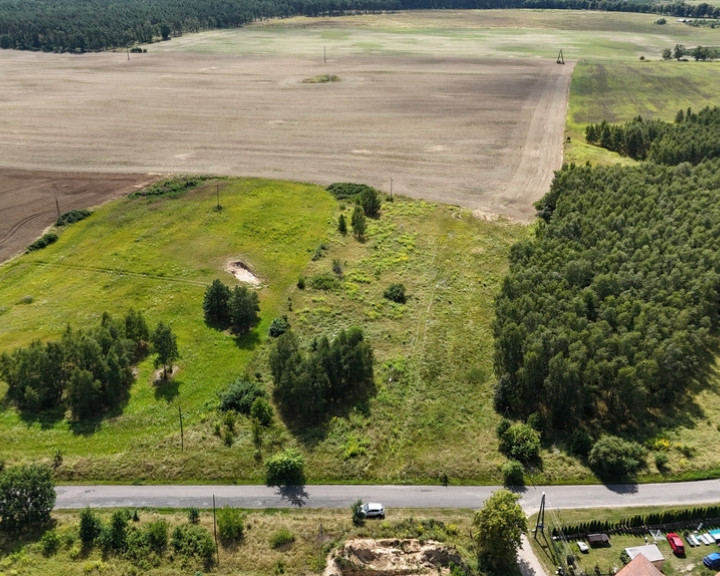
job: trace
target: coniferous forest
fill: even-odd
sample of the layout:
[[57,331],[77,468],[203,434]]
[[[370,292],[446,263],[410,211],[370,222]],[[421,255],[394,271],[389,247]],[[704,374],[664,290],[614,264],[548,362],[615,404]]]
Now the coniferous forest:
[[[720,159],[709,151],[705,160],[696,159],[697,134],[718,133],[720,114],[711,110],[695,114],[678,113],[677,123],[661,127],[646,156],[653,159],[634,167],[610,166],[566,166],[558,172],[549,193],[535,205],[540,216],[535,236],[512,247],[511,270],[496,301],[496,409],[524,418],[537,413],[556,431],[584,430],[594,439],[604,432],[621,433],[642,430],[649,432],[664,419],[688,412],[692,394],[707,383],[716,342],[720,284]],[[620,130],[634,129],[632,122]]]
[[43,0],[0,0],[0,48],[7,49],[78,53],[130,47],[168,39],[185,33],[211,29],[235,28],[257,20],[303,15],[308,16],[338,15],[349,13],[423,9],[486,9],[509,8],[597,10],[654,13],[687,18],[720,17],[720,7],[706,4],[663,3],[650,0],[634,2],[622,0],[116,0],[109,2],[102,0],[70,0],[50,2]]

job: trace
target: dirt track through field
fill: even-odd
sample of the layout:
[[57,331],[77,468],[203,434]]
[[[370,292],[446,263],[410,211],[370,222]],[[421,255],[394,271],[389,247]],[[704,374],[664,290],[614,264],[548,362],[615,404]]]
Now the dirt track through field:
[[[410,56],[349,56],[327,61],[287,56],[209,55],[181,53],[137,54],[105,53],[77,56],[0,51],[3,89],[0,93],[0,169],[14,169],[15,181],[0,176],[0,251],[23,228],[53,219],[55,202],[29,203],[33,208],[9,218],[8,205],[17,208],[27,191],[17,181],[17,170],[95,173],[98,182],[102,173],[122,174],[195,173],[279,178],[327,184],[336,181],[364,182],[389,192],[391,178],[394,193],[462,205],[482,214],[497,214],[525,220],[533,217],[532,203],[548,190],[553,172],[562,164],[562,140],[572,64],[560,65],[548,60],[437,58]],[[110,187],[98,185],[99,196],[113,197],[145,176],[136,176]],[[310,84],[302,81],[323,74],[337,74],[339,82]],[[28,190],[37,188],[28,174]]]

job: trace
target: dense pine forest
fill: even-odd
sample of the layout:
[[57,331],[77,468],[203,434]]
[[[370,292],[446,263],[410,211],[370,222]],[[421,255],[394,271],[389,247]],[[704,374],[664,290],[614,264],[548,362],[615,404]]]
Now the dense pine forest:
[[135,44],[166,40],[184,33],[209,29],[238,27],[256,20],[302,15],[307,16],[334,15],[350,13],[421,9],[494,9],[501,8],[576,9],[640,12],[649,12],[687,18],[720,17],[720,7],[706,4],[663,3],[650,1],[629,2],[622,0],[112,0],[0,0],[0,48],[9,49],[78,53],[131,47]]
[[[535,237],[512,247],[510,272],[496,301],[496,409],[523,419],[535,413],[561,434],[583,429],[591,439],[606,433],[651,434],[671,419],[691,412],[692,395],[707,384],[717,343],[720,273],[720,166],[716,144],[720,130],[720,112],[708,109],[698,113],[679,111],[676,124],[634,122],[610,131],[620,140],[639,129],[652,143],[637,156],[651,159],[635,167],[609,166],[566,166],[557,174],[549,193],[535,205],[540,216]],[[699,142],[709,146],[698,156]],[[603,132],[607,125],[593,127]]]

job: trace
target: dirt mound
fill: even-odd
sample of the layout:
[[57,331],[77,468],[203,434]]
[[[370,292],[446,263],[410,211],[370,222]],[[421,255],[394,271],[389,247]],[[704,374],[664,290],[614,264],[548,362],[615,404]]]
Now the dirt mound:
[[324,576],[417,576],[429,574],[446,575],[450,573],[450,563],[463,564],[460,556],[454,548],[446,546],[434,541],[421,542],[416,539],[355,539],[347,541],[342,549],[331,552],[327,560]]

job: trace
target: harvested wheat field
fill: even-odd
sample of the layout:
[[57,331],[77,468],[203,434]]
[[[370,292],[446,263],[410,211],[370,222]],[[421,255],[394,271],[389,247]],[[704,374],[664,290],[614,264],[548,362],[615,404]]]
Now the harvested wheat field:
[[[145,54],[102,53],[79,56],[0,51],[3,87],[0,97],[0,169],[83,173],[95,173],[96,193],[91,202],[122,193],[147,174],[188,173],[268,177],[328,184],[337,181],[363,182],[389,192],[391,179],[394,193],[467,206],[480,215],[497,215],[526,220],[533,216],[532,202],[547,192],[554,170],[561,166],[563,130],[572,65],[558,66],[552,60],[488,59],[402,55],[340,55],[336,60],[285,55],[209,54],[151,51]],[[21,249],[53,220],[54,201],[28,202],[26,212],[16,210],[27,194],[45,183],[51,200],[54,189],[45,172],[38,181],[28,174],[25,186],[0,174],[0,209],[4,215],[0,237],[0,259]],[[337,82],[306,82],[331,73]],[[118,182],[118,173],[142,175]],[[115,174],[103,184],[102,172]],[[19,234],[24,226],[33,234]]]

